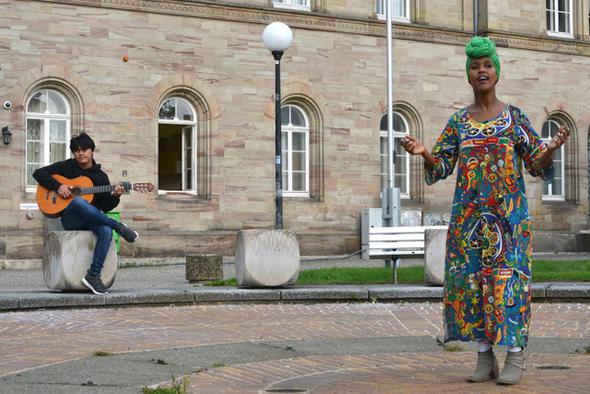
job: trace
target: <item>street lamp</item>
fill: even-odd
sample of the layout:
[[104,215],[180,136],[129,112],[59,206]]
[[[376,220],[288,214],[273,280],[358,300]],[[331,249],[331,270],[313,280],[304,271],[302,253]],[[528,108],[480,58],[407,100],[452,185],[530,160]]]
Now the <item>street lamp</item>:
[[262,39],[264,44],[271,52],[275,60],[275,157],[275,167],[276,201],[276,214],[275,229],[283,229],[282,194],[282,170],[281,153],[282,148],[281,139],[282,135],[281,124],[281,108],[280,85],[280,60],[283,54],[290,46],[292,42],[293,36],[291,29],[285,24],[281,22],[273,22],[266,27],[262,35]]

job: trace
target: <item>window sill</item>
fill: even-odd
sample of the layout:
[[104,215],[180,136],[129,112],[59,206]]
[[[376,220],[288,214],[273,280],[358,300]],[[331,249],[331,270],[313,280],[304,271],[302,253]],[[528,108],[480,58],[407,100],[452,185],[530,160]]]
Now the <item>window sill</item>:
[[571,203],[564,198],[566,197],[560,196],[542,196],[542,203],[545,204],[564,204],[564,203],[568,204]]
[[562,32],[550,31],[548,30],[547,32],[548,36],[552,37],[568,39],[574,39],[574,37],[572,33],[566,33]]
[[189,202],[194,203],[198,201],[208,201],[208,199],[200,196],[194,192],[169,192],[171,191],[165,192],[159,191],[157,196],[157,200],[163,201],[178,202]]
[[184,191],[164,190],[158,190],[158,195],[161,196],[177,196],[181,195],[186,196],[198,196],[197,192],[191,191]]
[[[392,22],[399,23],[404,23],[408,24],[411,22],[410,21],[409,17],[404,17],[392,16]],[[386,21],[386,15],[384,14],[377,14],[377,19],[382,21]]]
[[287,193],[283,192],[283,198],[301,199],[302,198],[310,198],[310,194],[308,193]]

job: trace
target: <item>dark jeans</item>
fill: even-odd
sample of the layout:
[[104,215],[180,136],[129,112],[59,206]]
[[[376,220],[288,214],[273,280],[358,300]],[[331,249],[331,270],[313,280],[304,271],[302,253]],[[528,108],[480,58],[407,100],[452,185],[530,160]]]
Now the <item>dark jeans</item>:
[[76,196],[65,209],[61,218],[62,224],[65,230],[69,231],[84,230],[88,230],[94,233],[97,237],[97,241],[94,250],[93,260],[88,273],[94,276],[99,276],[105,261],[112,239],[112,230],[118,226],[118,222],[110,218],[105,214],[82,198]]

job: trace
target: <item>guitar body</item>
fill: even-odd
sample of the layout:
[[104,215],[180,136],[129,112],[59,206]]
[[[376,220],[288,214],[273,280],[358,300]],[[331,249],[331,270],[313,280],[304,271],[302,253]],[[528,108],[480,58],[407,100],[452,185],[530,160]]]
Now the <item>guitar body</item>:
[[94,194],[80,194],[80,190],[83,188],[89,188],[93,186],[92,181],[87,177],[82,176],[73,179],[69,179],[59,175],[51,175],[61,183],[73,188],[72,191],[73,197],[64,200],[56,191],[50,190],[40,185],[38,185],[36,197],[39,208],[45,216],[52,218],[57,218],[61,216],[68,205],[75,196],[80,196],[91,204],[94,198]]

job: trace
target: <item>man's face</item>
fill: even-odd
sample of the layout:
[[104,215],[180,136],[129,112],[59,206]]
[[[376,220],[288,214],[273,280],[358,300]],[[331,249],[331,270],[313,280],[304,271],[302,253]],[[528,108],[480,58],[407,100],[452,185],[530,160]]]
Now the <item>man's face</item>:
[[93,150],[89,148],[87,149],[83,149],[79,147],[78,148],[78,149],[74,151],[74,157],[76,161],[80,166],[81,167],[85,169],[91,167],[92,165],[92,158]]

